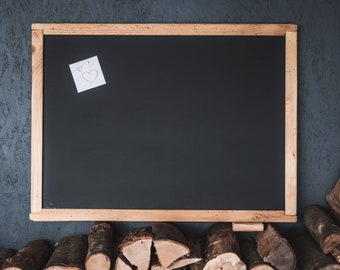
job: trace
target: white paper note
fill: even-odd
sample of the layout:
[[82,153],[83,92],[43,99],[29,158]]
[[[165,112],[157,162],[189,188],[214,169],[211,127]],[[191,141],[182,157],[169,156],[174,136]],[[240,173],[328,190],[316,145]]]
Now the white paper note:
[[106,84],[106,83],[100,64],[97,56],[92,57],[69,65],[72,74],[78,93],[84,91]]

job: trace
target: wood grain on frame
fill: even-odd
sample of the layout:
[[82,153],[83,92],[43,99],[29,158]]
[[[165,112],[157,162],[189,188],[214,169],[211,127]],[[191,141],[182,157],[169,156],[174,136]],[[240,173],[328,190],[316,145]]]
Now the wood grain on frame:
[[292,215],[288,216],[282,211],[238,210],[146,210],[124,209],[42,209],[42,212],[38,213],[31,213],[30,218],[35,221],[117,221],[125,221],[136,222],[140,221],[149,222],[154,222],[161,221],[168,222],[172,221],[183,222],[191,221],[202,222],[233,222],[233,221],[250,223],[271,222],[296,222],[296,217]]
[[32,107],[31,144],[31,213],[38,213],[42,211],[42,161],[43,157],[42,153],[43,137],[43,72],[43,30],[33,30],[32,33],[32,99],[31,103]]
[[[185,221],[216,222],[220,221],[233,222],[238,226],[242,223],[249,223],[257,228],[260,222],[296,222],[297,184],[297,26],[290,24],[32,24],[32,135],[31,166],[31,211],[30,218],[35,221],[91,221],[95,220],[112,221]],[[239,210],[166,210],[102,209],[42,209],[42,187],[43,181],[42,177],[43,119],[43,35],[151,35],[216,36],[220,35],[237,36],[241,35],[256,36],[286,36],[286,97],[285,104],[286,108],[285,135],[286,139],[285,154],[285,209],[281,211]]]
[[285,114],[286,118],[285,123],[285,136],[286,140],[285,149],[285,213],[288,215],[295,215],[297,210],[297,32],[287,32],[286,35],[286,93]]
[[49,35],[182,35],[211,36],[219,35],[234,36],[244,35],[255,36],[284,36],[287,31],[297,31],[297,26],[290,24],[33,24],[31,29],[38,29],[43,30],[44,34]]

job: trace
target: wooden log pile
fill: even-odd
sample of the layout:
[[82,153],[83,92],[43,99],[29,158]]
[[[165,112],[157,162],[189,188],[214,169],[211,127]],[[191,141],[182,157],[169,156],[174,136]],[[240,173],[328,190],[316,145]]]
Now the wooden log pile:
[[[153,224],[149,227],[136,228],[121,236],[115,234],[110,222],[95,222],[87,235],[75,235],[64,237],[57,242],[52,249],[47,241],[37,240],[30,242],[17,252],[6,249],[0,249],[0,270],[7,270],[96,270],[202,270],[237,270],[282,269],[293,270],[295,266],[295,255],[288,243],[272,226],[268,224],[265,231],[260,233],[252,240],[247,239],[240,245],[239,236],[232,229],[231,223],[216,223],[209,227],[202,236],[192,235],[185,235],[179,228],[172,224],[159,222]],[[286,265],[281,261],[283,257]]]
[[148,227],[136,228],[123,235],[119,235],[114,231],[111,222],[95,222],[87,235],[75,235],[61,238],[52,249],[48,241],[41,240],[34,240],[28,243],[17,252],[9,249],[0,248],[0,270],[145,270],[262,270],[340,270],[340,177],[334,188],[326,197],[331,208],[326,208],[319,205],[310,205],[305,208],[303,213],[304,225],[294,226],[282,235],[270,224],[265,224],[264,231],[246,237],[240,233],[234,233],[231,223],[216,223],[212,225],[201,235],[185,235],[176,225],[161,222],[153,223]]

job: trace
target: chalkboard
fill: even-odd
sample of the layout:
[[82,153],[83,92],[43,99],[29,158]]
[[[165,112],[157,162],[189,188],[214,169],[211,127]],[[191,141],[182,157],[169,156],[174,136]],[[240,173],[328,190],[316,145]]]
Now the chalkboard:
[[[296,25],[181,25],[47,24],[33,24],[32,29],[32,75],[32,197],[31,220],[57,220],[188,221],[279,222],[296,220]],[[69,65],[95,56],[98,60],[105,80],[105,84],[78,93]],[[89,80],[96,79],[98,74],[85,73],[78,66],[78,71],[93,78],[82,78]]]

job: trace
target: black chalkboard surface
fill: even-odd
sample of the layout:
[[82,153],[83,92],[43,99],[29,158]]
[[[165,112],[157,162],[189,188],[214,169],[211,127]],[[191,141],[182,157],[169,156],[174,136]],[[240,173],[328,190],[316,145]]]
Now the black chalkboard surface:
[[[41,201],[42,209],[60,209],[181,210],[230,210],[281,211],[285,209],[286,193],[285,157],[286,128],[285,102],[286,96],[286,37],[281,35],[154,35],[53,34],[43,36],[43,55],[42,182]],[[79,93],[76,89],[69,67],[72,63],[97,55],[107,84]]]

